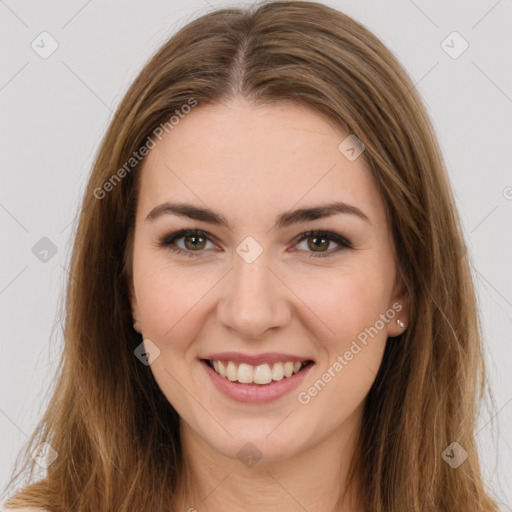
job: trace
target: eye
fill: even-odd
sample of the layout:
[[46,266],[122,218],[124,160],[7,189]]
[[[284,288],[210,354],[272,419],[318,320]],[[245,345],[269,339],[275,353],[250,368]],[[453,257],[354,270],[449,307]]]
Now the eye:
[[[307,248],[304,252],[307,257],[328,257],[344,249],[353,249],[352,244],[345,238],[335,233],[327,231],[309,231],[301,235],[297,241],[299,244],[307,240],[306,246]],[[164,247],[176,253],[184,255],[188,257],[195,257],[195,253],[203,252],[208,242],[213,244],[211,235],[201,230],[193,229],[183,229],[166,236],[157,244],[161,247]],[[325,250],[334,242],[338,246],[329,251]],[[183,239],[184,245],[180,247],[176,242]]]
[[[346,238],[328,231],[310,231],[300,236],[299,243],[306,241],[306,247],[313,250],[305,252],[307,257],[328,257],[344,249],[351,249],[352,245]],[[332,241],[339,246],[329,251],[324,251],[331,243]]]
[[[205,247],[208,240],[211,243],[209,235],[203,231],[192,229],[178,231],[167,236],[159,242],[159,246],[167,248],[172,251],[181,254],[191,257],[195,256],[192,252],[201,252]],[[176,241],[183,239],[184,241],[184,247],[177,246]]]

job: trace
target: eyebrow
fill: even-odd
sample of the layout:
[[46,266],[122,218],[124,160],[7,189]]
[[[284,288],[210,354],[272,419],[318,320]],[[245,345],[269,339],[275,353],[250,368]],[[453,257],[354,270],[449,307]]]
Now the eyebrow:
[[[371,224],[370,220],[364,212],[355,206],[340,201],[336,201],[323,205],[305,208],[297,209],[280,214],[276,219],[275,225],[279,228],[284,228],[294,224],[329,217],[338,214],[351,214]],[[205,208],[183,203],[175,203],[165,202],[152,209],[145,219],[146,222],[153,222],[158,218],[164,215],[175,215],[226,227],[231,230],[229,223],[224,216],[206,207]]]

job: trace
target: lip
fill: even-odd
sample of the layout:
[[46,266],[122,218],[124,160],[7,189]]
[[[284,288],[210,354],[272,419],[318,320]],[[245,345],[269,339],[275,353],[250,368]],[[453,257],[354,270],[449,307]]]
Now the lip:
[[[250,403],[267,403],[278,399],[297,388],[304,378],[315,365],[310,364],[297,373],[287,378],[264,385],[256,384],[248,384],[233,382],[218,374],[202,359],[200,362],[209,377],[220,392],[229,398],[239,402]],[[304,359],[295,358],[295,361],[303,361]],[[216,353],[215,357],[220,355]],[[286,360],[291,362],[292,359]],[[229,358],[226,360],[234,360]],[[283,362],[283,359],[278,360]]]
[[236,363],[245,363],[254,366],[266,363],[287,362],[308,361],[312,361],[312,359],[307,357],[303,357],[282,353],[264,353],[251,355],[237,352],[223,352],[221,353],[215,353],[199,358],[202,359],[206,359],[214,361],[232,361]]

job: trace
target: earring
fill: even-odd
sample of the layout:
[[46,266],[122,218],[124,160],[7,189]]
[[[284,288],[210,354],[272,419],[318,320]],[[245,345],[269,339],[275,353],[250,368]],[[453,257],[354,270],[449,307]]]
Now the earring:
[[398,319],[397,320],[397,324],[402,328],[406,327],[405,326],[404,322],[402,320]]
[[133,324],[133,328],[136,332],[141,333],[141,326],[140,322],[136,321]]

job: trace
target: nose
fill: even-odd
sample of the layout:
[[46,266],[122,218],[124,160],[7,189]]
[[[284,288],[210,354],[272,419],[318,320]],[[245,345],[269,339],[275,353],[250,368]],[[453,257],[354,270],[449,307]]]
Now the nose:
[[264,251],[255,261],[249,263],[242,258],[236,255],[233,261],[233,267],[224,281],[221,291],[222,295],[217,306],[217,319],[221,325],[236,332],[237,337],[254,340],[259,339],[269,330],[284,326],[289,322],[291,315],[290,291],[279,277],[277,272],[271,269],[270,262]]

